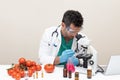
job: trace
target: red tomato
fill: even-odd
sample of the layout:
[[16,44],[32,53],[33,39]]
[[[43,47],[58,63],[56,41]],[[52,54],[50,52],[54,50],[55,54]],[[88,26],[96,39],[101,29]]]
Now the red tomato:
[[20,68],[15,68],[13,69],[17,72],[20,72]]
[[16,80],[20,80],[21,76],[21,74],[20,73],[16,73],[15,78]]
[[34,61],[32,61],[32,66],[35,66],[36,64],[36,62]]
[[25,75],[25,74],[24,70],[21,70],[20,72],[22,79]]
[[42,69],[41,65],[36,65],[36,70],[39,71]]
[[20,65],[19,64],[15,64],[14,67],[15,68],[19,68]]
[[25,64],[26,60],[26,59],[22,57],[20,58],[19,59],[19,64]]
[[28,72],[28,76],[31,77],[33,73],[32,70],[29,69]]
[[36,70],[36,67],[35,66],[31,66],[30,68],[33,72],[33,74]]
[[29,67],[32,65],[32,62],[29,60],[26,61],[26,66]]
[[49,73],[52,73],[54,70],[54,65],[52,64],[46,64],[44,67],[45,71]]
[[8,69],[8,74],[11,76],[14,71],[13,69]]
[[11,76],[14,78],[15,78],[15,77],[17,73],[18,72],[14,71],[13,72]]

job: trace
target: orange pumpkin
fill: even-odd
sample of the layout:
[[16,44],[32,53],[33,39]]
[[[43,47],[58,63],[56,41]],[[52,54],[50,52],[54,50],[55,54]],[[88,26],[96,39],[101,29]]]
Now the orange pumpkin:
[[53,64],[47,64],[43,66],[45,67],[44,68],[47,73],[52,73],[53,72],[55,67],[54,66]]

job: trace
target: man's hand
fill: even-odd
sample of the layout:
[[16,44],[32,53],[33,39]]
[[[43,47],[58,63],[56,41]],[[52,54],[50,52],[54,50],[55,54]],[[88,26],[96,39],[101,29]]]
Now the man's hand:
[[70,60],[74,65],[75,66],[76,66],[80,63],[78,58],[77,58],[74,56],[73,56],[69,58]]
[[63,51],[61,56],[58,58],[60,59],[60,63],[67,62],[68,58],[73,56],[74,52],[73,50],[69,49],[64,51]]

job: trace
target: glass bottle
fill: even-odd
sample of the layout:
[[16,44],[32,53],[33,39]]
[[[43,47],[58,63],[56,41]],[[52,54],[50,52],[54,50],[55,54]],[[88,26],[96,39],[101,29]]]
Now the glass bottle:
[[92,78],[92,70],[91,66],[88,66],[87,71],[87,78],[90,79]]
[[66,78],[67,77],[67,73],[66,64],[64,66],[63,73],[63,77]]
[[72,78],[72,72],[70,71],[68,71],[68,77],[71,78]]
[[75,80],[79,80],[79,72],[75,72]]

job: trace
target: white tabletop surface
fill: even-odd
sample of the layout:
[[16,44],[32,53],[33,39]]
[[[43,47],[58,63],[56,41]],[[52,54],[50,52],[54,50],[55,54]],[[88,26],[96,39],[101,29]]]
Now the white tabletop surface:
[[[63,67],[55,67],[55,69],[53,73],[46,73],[43,68],[43,67],[42,65],[42,70],[40,71],[39,71],[38,75],[39,73],[38,78],[39,79],[35,79],[32,77],[30,77],[29,80],[74,80],[74,73],[72,73],[72,78],[63,78]],[[120,80],[120,75],[111,75],[107,76],[100,73],[97,73],[94,77],[93,75],[91,79],[87,79],[87,78],[86,74],[81,74],[80,72],[79,76],[79,80]],[[0,80],[16,80],[14,79],[10,76],[8,74],[6,69],[10,68],[10,65],[0,65]],[[44,74],[42,79],[41,77],[41,73],[43,70],[43,75]],[[21,78],[21,80],[26,80],[23,78]]]

